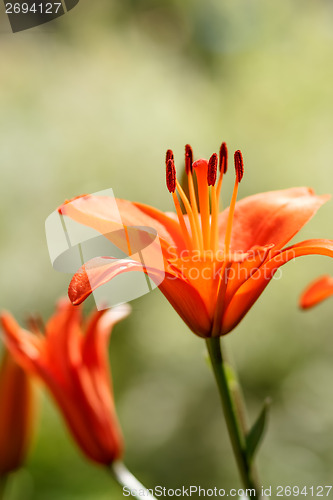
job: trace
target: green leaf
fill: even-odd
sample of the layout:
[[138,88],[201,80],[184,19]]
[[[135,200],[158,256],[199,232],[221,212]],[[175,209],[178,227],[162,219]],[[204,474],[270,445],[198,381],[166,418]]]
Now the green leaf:
[[246,450],[248,461],[251,462],[255,454],[262,439],[266,426],[267,418],[269,409],[271,401],[268,397],[264,402],[263,407],[257,419],[248,433],[246,437]]

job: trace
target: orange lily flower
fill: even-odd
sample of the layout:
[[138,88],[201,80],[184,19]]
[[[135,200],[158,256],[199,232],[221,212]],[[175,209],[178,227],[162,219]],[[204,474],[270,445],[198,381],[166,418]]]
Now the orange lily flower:
[[330,275],[325,275],[320,277],[315,280],[305,289],[300,298],[300,307],[303,309],[307,309],[312,307],[316,305],[333,295],[333,279]]
[[3,357],[0,372],[0,474],[0,478],[17,469],[23,464],[31,437],[34,401],[32,385],[29,376],[16,363],[9,353],[6,351]]
[[93,313],[84,327],[85,335],[82,334],[81,310],[72,306],[68,299],[59,301],[56,311],[45,326],[45,335],[40,331],[37,325],[33,325],[33,333],[21,328],[10,314],[5,312],[0,316],[7,346],[16,361],[27,371],[45,383],[59,407],[74,438],[81,449],[90,459],[98,463],[108,465],[121,456],[123,449],[123,441],[116,415],[112,392],[107,355],[107,344],[110,333],[114,325],[129,314],[129,306],[125,305],[111,310]]
[[[69,287],[69,297],[74,305],[79,304],[94,290],[123,272],[142,271],[155,279],[161,291],[192,331],[199,336],[205,338],[227,334],[237,325],[256,301],[272,278],[279,267],[298,256],[313,254],[333,256],[333,241],[321,239],[308,240],[283,248],[328,199],[328,195],[316,196],[310,188],[302,187],[257,194],[236,202],[239,184],[244,172],[242,153],[236,150],[234,157],[236,176],[234,189],[229,207],[219,213],[219,200],[223,177],[227,170],[227,147],[223,142],[219,155],[213,154],[209,160],[201,159],[194,162],[191,146],[187,145],[185,149],[185,164],[188,182],[188,198],[177,179],[173,153],[168,149],[166,157],[166,182],[175,206],[175,213],[165,213],[144,204],[117,199],[118,209],[125,229],[134,226],[147,226],[156,230],[160,240],[164,259],[164,280],[160,282],[162,270],[154,267],[154,258],[144,267],[134,259],[118,261],[110,257],[99,257],[87,262],[74,276]],[[58,209],[60,214],[67,216],[79,223],[93,228],[111,239],[117,222],[113,220],[111,205],[107,197],[86,195],[76,199],[75,203],[67,202]],[[197,193],[195,189],[194,177],[197,181]]]

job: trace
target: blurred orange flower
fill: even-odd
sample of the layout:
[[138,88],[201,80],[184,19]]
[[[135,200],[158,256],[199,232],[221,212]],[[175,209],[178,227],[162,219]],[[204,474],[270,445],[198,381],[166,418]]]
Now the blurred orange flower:
[[318,304],[329,297],[333,295],[333,279],[330,275],[325,275],[320,277],[315,280],[305,289],[300,298],[300,307],[304,309],[308,309]]
[[81,309],[73,307],[67,298],[59,302],[55,313],[46,324],[44,335],[35,324],[33,333],[21,328],[10,314],[4,311],[0,317],[7,346],[16,361],[28,372],[43,381],[54,397],[65,419],[72,434],[83,452],[93,461],[107,465],[121,457],[123,449],[123,441],[114,406],[107,353],[107,344],[109,336],[114,325],[129,314],[129,306],[125,305],[106,311],[93,313],[86,324],[82,326]]
[[[150,206],[118,199],[117,204],[124,227],[147,226],[157,230],[163,253],[165,278],[160,284],[162,269],[154,268],[153,260],[144,267],[134,260],[128,259],[120,261],[110,257],[93,259],[84,265],[74,276],[69,287],[69,296],[73,304],[79,304],[95,289],[122,273],[130,271],[143,271],[154,279],[154,272],[159,288],[192,331],[203,338],[221,336],[231,331],[241,320],[262,293],[280,266],[299,256],[311,254],[333,255],[333,240],[313,239],[283,248],[327,200],[329,196],[316,196],[310,188],[302,187],[257,194],[236,202],[239,184],[244,172],[242,153],[236,150],[234,157],[236,176],[234,190],[229,207],[219,214],[219,200],[223,176],[227,170],[227,148],[224,142],[220,149],[220,155],[213,154],[209,160],[201,159],[194,162],[191,146],[187,145],[185,149],[185,162],[189,196],[184,191],[177,179],[173,153],[168,149],[166,157],[166,182],[175,206],[175,213],[164,213]],[[114,229],[116,221],[112,220],[112,211],[110,201],[107,197],[85,195],[74,202],[61,205],[59,212],[82,224],[96,229],[107,237]],[[219,169],[219,178],[216,184]]]
[[4,476],[18,468],[23,464],[31,438],[34,401],[33,388],[29,377],[20,366],[18,366],[9,353],[6,351],[3,357],[0,369],[0,473],[0,477]]

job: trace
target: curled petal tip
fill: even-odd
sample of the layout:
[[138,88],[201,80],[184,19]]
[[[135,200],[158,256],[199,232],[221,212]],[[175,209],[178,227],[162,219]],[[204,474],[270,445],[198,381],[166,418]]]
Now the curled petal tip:
[[59,214],[63,214],[65,210],[64,211],[65,206],[81,198],[87,198],[91,195],[87,194],[81,194],[83,195],[79,195],[67,200],[65,200],[63,204],[58,207],[58,212]]
[[73,277],[70,283],[68,290],[68,296],[70,300],[73,305],[79,305],[90,295],[92,291],[88,275],[85,269],[84,265]]
[[300,298],[299,303],[300,308],[306,310],[311,308],[320,303],[329,297],[333,295],[333,278],[328,275],[323,275],[314,281],[305,289]]

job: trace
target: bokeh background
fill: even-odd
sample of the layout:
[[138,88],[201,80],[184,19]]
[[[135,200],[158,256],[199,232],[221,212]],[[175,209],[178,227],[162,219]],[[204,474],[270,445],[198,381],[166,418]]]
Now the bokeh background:
[[[301,185],[311,186],[320,194],[333,191],[332,156],[333,108],[333,8],[331,0],[288,0],[284,2],[266,2],[262,0],[183,0],[100,0],[94,3],[81,1],[71,12],[47,25],[12,35],[2,4],[0,11],[0,153],[1,185],[0,306],[13,312],[22,323],[29,312],[41,312],[45,320],[51,314],[56,299],[66,293],[70,276],[55,272],[50,265],[44,233],[44,219],[66,198],[111,187],[117,196],[148,203],[168,211],[173,206],[164,182],[164,156],[166,148],[174,148],[178,169],[182,169],[184,144],[191,143],[196,157],[209,157],[225,139],[231,152],[241,147],[245,160],[245,174],[238,196]],[[173,488],[185,485],[232,488],[240,486],[213,379],[207,364],[204,342],[188,330],[158,290],[133,302],[133,315],[115,328],[110,350],[117,406],[126,441],[125,463],[149,487],[160,485]],[[266,396],[272,397],[269,429],[257,460],[263,485],[314,486],[332,482],[333,458],[333,357],[332,301],[304,314],[298,308],[298,295],[309,281],[322,273],[333,273],[333,263],[325,257],[307,257],[284,266],[281,279],[273,281],[242,323],[226,340],[240,374],[252,421]],[[51,400],[42,392],[34,442],[26,467],[12,478],[8,499],[60,500],[123,498],[120,490],[103,470],[86,462],[72,441]],[[299,238],[332,237],[332,202],[327,203],[300,233]],[[232,172],[226,177],[223,194],[226,204],[230,199],[233,180]]]

